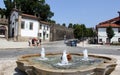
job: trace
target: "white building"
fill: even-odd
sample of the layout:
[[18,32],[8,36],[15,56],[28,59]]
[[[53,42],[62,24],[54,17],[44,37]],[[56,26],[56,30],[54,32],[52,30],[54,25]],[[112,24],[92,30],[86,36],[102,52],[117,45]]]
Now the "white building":
[[109,40],[107,36],[106,29],[107,27],[111,26],[115,34],[113,38],[111,39],[111,43],[115,43],[113,42],[118,43],[120,43],[120,18],[118,17],[111,19],[107,21],[99,23],[96,27],[97,27],[98,37],[98,43],[109,43]]
[[9,36],[12,38],[14,38],[14,41],[28,41],[31,37],[31,39],[33,38],[40,39],[44,41],[50,41],[50,25],[46,22],[40,21],[39,18],[36,17],[36,16],[25,14],[23,14],[17,10],[14,9],[11,13],[10,19],[10,23],[9,30],[10,28],[9,32],[10,30]]

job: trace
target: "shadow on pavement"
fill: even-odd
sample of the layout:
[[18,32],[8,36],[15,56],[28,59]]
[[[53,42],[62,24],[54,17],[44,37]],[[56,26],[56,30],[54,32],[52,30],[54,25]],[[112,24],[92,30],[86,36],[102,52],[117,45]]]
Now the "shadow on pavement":
[[28,75],[26,73],[22,71],[17,68],[15,68],[15,73],[12,75]]

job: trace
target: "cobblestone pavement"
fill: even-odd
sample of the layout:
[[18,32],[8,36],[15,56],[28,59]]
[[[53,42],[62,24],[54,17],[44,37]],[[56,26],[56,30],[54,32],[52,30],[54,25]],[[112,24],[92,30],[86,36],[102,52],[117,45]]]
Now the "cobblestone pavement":
[[4,59],[0,59],[0,75],[27,75],[16,68],[17,67],[16,62],[16,58],[8,58]]
[[13,48],[28,48],[29,46],[28,47],[28,42],[19,42],[7,41],[6,39],[2,38],[0,38],[0,49]]

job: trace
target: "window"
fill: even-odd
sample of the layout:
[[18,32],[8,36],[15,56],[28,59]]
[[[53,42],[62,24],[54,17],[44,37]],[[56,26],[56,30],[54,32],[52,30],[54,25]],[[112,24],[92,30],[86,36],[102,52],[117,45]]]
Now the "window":
[[45,24],[44,26],[44,31],[45,29]]
[[41,37],[42,37],[42,33],[39,33],[38,36]]
[[120,43],[120,38],[118,38],[118,42]]
[[42,29],[42,26],[41,23],[39,29]]
[[48,39],[48,35],[47,33],[47,37]]
[[99,42],[102,42],[102,39],[99,39]]
[[34,23],[30,22],[30,28],[28,29],[33,30],[33,24]]
[[120,33],[120,28],[118,28],[118,33]]
[[21,29],[24,29],[25,27],[25,22],[23,20],[21,23]]
[[49,26],[47,26],[47,31],[49,28]]

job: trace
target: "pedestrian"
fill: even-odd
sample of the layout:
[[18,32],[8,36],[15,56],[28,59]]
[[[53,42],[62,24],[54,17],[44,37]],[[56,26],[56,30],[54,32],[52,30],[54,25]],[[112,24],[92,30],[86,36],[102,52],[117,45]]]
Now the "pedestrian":
[[31,39],[29,39],[28,42],[28,46],[31,46]]
[[40,43],[38,39],[36,42],[37,46],[39,46],[39,42]]
[[35,46],[35,41],[33,37],[32,42],[32,46]]
[[41,39],[39,39],[39,43],[41,46]]

